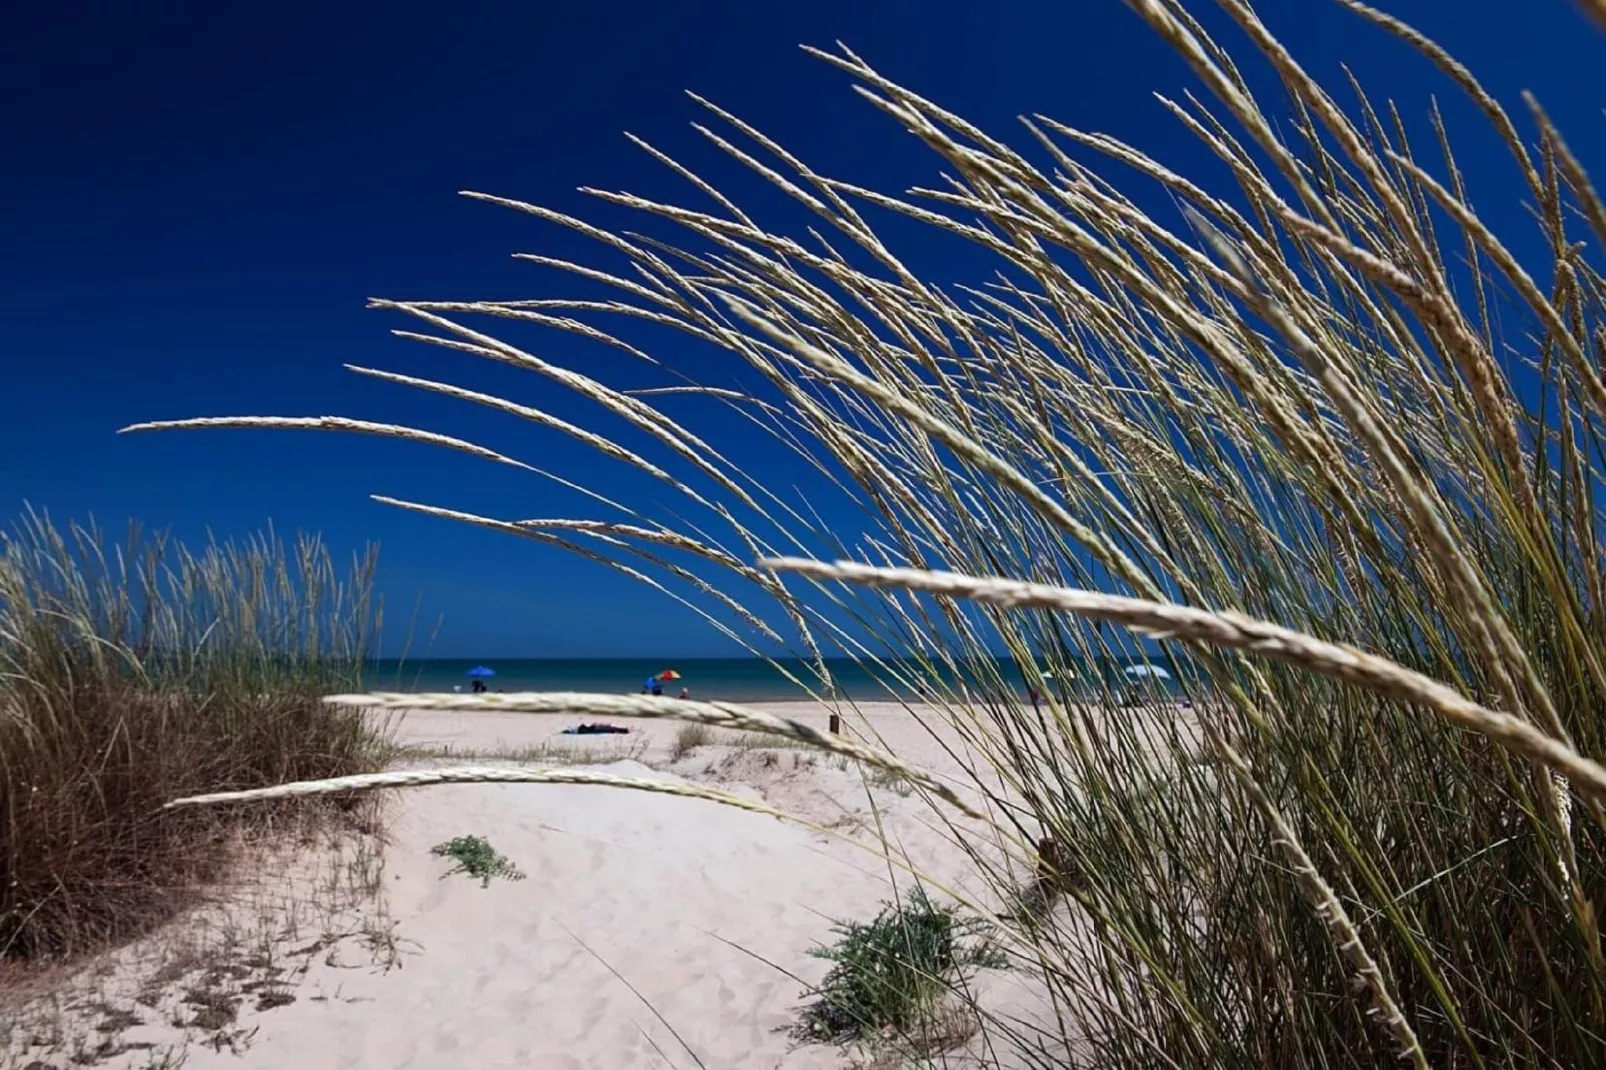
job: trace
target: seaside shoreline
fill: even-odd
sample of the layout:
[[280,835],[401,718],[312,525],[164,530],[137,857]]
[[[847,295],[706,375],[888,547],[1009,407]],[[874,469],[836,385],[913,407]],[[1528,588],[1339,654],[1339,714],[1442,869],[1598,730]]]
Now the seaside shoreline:
[[[731,658],[644,659],[420,659],[404,661],[371,661],[363,674],[366,689],[410,693],[451,693],[456,687],[467,693],[473,679],[468,672],[484,666],[494,674],[483,678],[490,690],[508,692],[580,692],[604,694],[640,694],[647,679],[671,669],[680,676],[664,683],[665,694],[676,695],[683,686],[697,699],[751,703],[823,701],[817,670],[811,662],[793,658],[779,659],[773,664],[759,657]],[[825,659],[835,693],[848,703],[925,702],[931,685],[956,691],[961,687],[983,689],[974,680],[990,673],[1005,681],[1011,695],[1023,701],[1033,685],[1049,691],[1056,686],[1052,680],[1028,680],[1012,660],[1000,656],[986,672],[967,673],[968,680],[946,671],[931,679],[928,667],[913,661],[892,661],[879,666],[844,658]],[[1094,689],[1101,680],[1108,684],[1134,683],[1123,676],[1128,667],[1157,659],[1133,655],[1072,667],[1073,678],[1060,682],[1073,690]]]

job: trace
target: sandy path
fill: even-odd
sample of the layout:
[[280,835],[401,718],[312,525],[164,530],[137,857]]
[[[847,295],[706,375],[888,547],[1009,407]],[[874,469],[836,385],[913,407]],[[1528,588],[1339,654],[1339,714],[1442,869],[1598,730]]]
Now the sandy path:
[[[198,1070],[300,1068],[542,1067],[556,1070],[656,1068],[827,1068],[847,1065],[834,1048],[795,1048],[787,1035],[807,984],[819,980],[828,965],[807,952],[831,938],[831,919],[869,919],[892,893],[890,867],[842,838],[873,840],[877,829],[938,884],[984,900],[987,892],[966,878],[971,867],[924,802],[884,783],[869,785],[857,769],[800,749],[757,750],[715,744],[670,762],[677,723],[630,721],[630,736],[576,737],[559,734],[573,718],[522,714],[413,711],[395,725],[398,737],[429,764],[485,764],[514,751],[527,761],[564,751],[589,763],[630,756],[598,767],[607,772],[691,781],[752,796],[832,830],[834,834],[701,801],[597,787],[541,785],[451,785],[396,792],[388,808],[383,897],[401,952],[398,968],[378,969],[343,944],[339,954],[312,957],[288,1004],[260,1012],[243,1003],[235,1030],[249,1041],[223,1053],[191,1042],[183,1065]],[[860,706],[877,736],[916,765],[952,776],[958,768],[909,711],[890,703]],[[431,855],[432,846],[462,835],[481,835],[528,875],[523,881],[493,880],[487,889],[463,875],[440,879],[451,863]],[[172,1025],[147,1020],[127,1037],[165,1047],[185,1035]],[[812,704],[769,704],[766,709],[824,728],[828,711]],[[100,1065],[148,1066],[133,1054]],[[442,748],[458,757],[443,760],[423,752]]]
[[[882,879],[819,850],[821,837],[765,817],[695,801],[596,788],[460,785],[411,792],[393,811],[388,867],[390,912],[408,946],[401,968],[390,971],[314,969],[302,989],[340,993],[326,1002],[306,998],[262,1016],[260,1031],[243,1056],[195,1052],[186,1066],[252,1068],[439,1067],[446,1061],[473,1067],[631,1068],[696,1066],[674,1033],[709,1067],[827,1067],[840,1065],[833,1051],[790,1049],[786,1030],[802,986],[760,960],[770,960],[817,981],[823,967],[805,953],[826,931],[828,917],[855,916],[882,891]],[[523,882],[493,880],[487,889],[461,875],[441,880],[448,864],[428,854],[430,846],[463,834],[480,834],[528,874]],[[663,776],[631,762],[604,768],[625,775]]]

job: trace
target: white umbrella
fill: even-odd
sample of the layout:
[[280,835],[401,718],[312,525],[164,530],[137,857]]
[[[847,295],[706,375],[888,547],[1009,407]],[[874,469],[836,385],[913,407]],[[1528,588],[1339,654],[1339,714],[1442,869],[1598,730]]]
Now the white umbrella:
[[1135,664],[1127,667],[1124,671],[1128,676],[1150,676],[1162,679],[1169,679],[1172,675],[1163,667],[1146,664]]

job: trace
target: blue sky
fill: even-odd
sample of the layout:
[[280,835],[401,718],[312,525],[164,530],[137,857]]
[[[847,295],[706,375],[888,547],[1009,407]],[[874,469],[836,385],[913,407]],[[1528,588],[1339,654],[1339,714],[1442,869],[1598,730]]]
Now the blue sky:
[[[1121,4],[747,3],[229,5],[94,0],[13,10],[0,50],[0,398],[0,506],[13,513],[26,501],[64,519],[139,520],[192,537],[241,534],[263,526],[320,531],[341,551],[377,539],[394,621],[421,599],[423,620],[446,619],[432,652],[444,656],[711,655],[735,648],[673,602],[551,548],[373,504],[374,492],[510,517],[594,515],[593,507],[550,483],[423,446],[331,434],[225,431],[116,437],[116,428],[137,420],[246,413],[351,415],[463,434],[619,496],[653,493],[584,449],[524,423],[348,374],[342,363],[366,364],[493,389],[595,426],[596,412],[529,376],[391,338],[399,318],[363,308],[366,297],[499,298],[577,295],[572,279],[509,258],[517,250],[612,263],[555,227],[454,195],[465,187],[527,200],[608,223],[627,220],[575,191],[587,184],[702,205],[699,197],[622,138],[627,128],[696,167],[780,227],[800,221],[689,128],[703,114],[681,91],[692,88],[765,130],[822,172],[891,192],[934,180],[936,160],[851,91],[850,81],[794,47],[843,40],[887,74],[1025,148],[1013,117],[1031,111],[1125,138],[1221,191],[1223,175],[1151,97],[1193,85],[1182,65]],[[1447,45],[1516,111],[1520,89],[1534,88],[1600,176],[1602,39],[1566,0],[1456,4],[1415,0],[1386,5]],[[1347,60],[1377,96],[1397,96],[1423,146],[1428,93],[1445,98],[1466,171],[1488,174],[1473,194],[1504,233],[1526,229],[1514,173],[1464,103],[1409,51],[1326,1],[1265,3],[1262,14],[1320,77]],[[668,375],[616,354],[542,334],[528,339],[544,355],[621,386],[666,385]],[[931,279],[974,278],[977,264],[940,237],[889,225],[895,248]],[[660,336],[658,357],[700,380],[721,381],[727,358]],[[721,441],[758,468],[793,475],[769,445],[732,427]],[[706,429],[719,410],[689,400],[675,415]]]

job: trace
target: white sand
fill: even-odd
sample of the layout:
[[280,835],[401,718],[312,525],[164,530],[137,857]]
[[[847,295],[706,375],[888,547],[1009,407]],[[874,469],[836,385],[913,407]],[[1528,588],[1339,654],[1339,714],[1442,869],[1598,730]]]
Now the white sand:
[[[559,1068],[695,1066],[656,1010],[708,1066],[833,1066],[817,1052],[786,1060],[788,1011],[801,987],[757,959],[804,967],[804,951],[822,932],[821,916],[854,915],[874,895],[873,880],[819,853],[812,836],[768,818],[688,800],[593,788],[463,785],[411,791],[392,818],[390,909],[401,936],[417,945],[398,970],[387,972],[314,970],[305,984],[340,988],[343,998],[320,1003],[307,1000],[262,1015],[260,1032],[243,1058],[199,1052],[187,1066],[344,1068],[351,1067],[526,1066]],[[430,846],[463,834],[481,834],[529,874],[523,882],[495,880],[486,890],[463,875],[440,879],[448,864],[428,854]],[[651,776],[646,768],[622,762],[606,771]]]
[[[830,834],[697,800],[583,786],[456,785],[398,791],[389,808],[383,896],[402,952],[399,968],[379,970],[347,947],[311,958],[289,1005],[261,1011],[242,1004],[234,1052],[191,1042],[184,1065],[195,1069],[533,1067],[555,1070],[654,1068],[823,1068],[847,1065],[834,1048],[796,1047],[787,1035],[807,983],[819,980],[828,965],[806,953],[830,936],[832,918],[869,919],[891,892],[888,864]],[[802,750],[748,751],[725,746],[702,748],[671,766],[667,760],[677,724],[633,721],[629,737],[563,737],[557,732],[572,719],[529,715],[413,712],[397,727],[410,744],[486,752],[550,745],[602,757],[631,753],[661,768],[621,760],[600,768],[613,773],[691,780],[762,797],[779,808],[861,838],[874,827],[866,782],[856,771]],[[916,865],[969,893],[965,862],[925,803],[886,787],[873,789],[883,828]],[[523,881],[493,880],[487,889],[463,875],[440,879],[450,863],[429,854],[431,846],[461,835],[482,835],[528,875]],[[889,744],[919,765],[952,771],[952,763],[906,711],[889,704],[861,708]],[[129,1038],[169,1045],[180,1032],[169,1023],[149,1022],[127,1031]],[[824,726],[826,713],[817,707],[776,705],[770,709]],[[146,1066],[143,1052],[118,1056],[102,1065]]]

